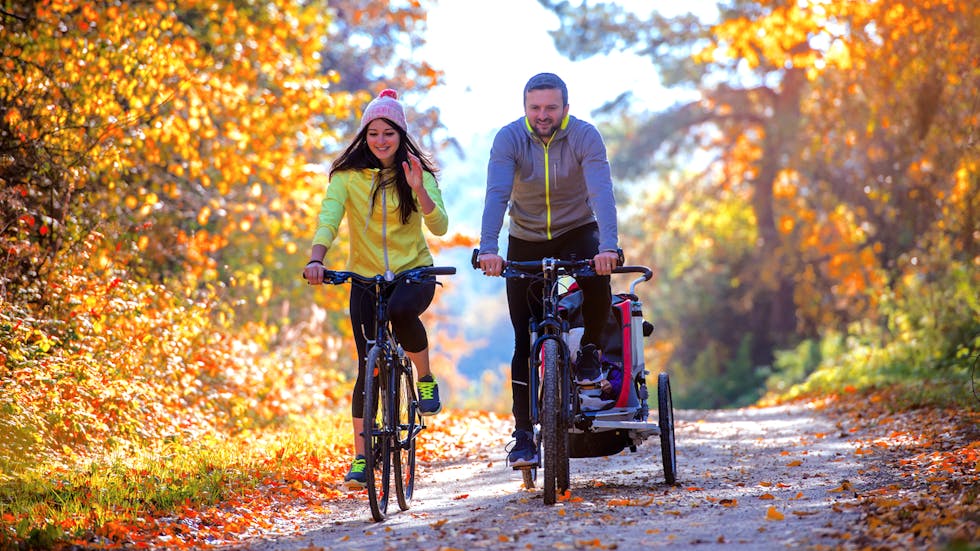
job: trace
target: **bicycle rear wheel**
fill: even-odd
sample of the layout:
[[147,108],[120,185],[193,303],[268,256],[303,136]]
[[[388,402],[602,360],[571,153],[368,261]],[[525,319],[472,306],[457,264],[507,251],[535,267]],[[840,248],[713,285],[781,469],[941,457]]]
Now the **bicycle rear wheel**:
[[556,503],[556,484],[560,458],[559,432],[560,428],[561,408],[558,366],[558,346],[554,339],[545,339],[542,345],[542,366],[543,370],[541,390],[541,426],[543,445],[543,469],[544,473],[543,490],[543,497],[544,503],[550,505]]
[[373,519],[380,522],[386,518],[389,496],[391,468],[391,439],[388,430],[392,418],[388,410],[389,380],[384,376],[388,373],[387,359],[381,348],[376,346],[369,350],[364,377],[364,442],[366,465],[365,469],[370,507]]
[[672,486],[676,481],[676,451],[674,433],[674,420],[671,393],[668,373],[660,373],[658,377],[658,406],[660,435],[665,482]]
[[393,449],[396,496],[401,510],[408,510],[413,495],[416,469],[416,452],[417,436],[424,427],[418,406],[411,363],[406,359],[399,369],[393,372],[393,411],[396,417],[395,421],[397,430]]

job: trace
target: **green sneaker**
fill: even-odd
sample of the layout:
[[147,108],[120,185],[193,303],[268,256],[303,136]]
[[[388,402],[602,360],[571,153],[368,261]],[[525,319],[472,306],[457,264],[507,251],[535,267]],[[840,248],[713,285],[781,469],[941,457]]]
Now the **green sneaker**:
[[354,490],[366,487],[367,481],[365,471],[366,465],[366,461],[363,455],[357,455],[351,464],[349,471],[345,477],[344,481],[348,489]]
[[431,374],[424,377],[420,377],[418,381],[419,405],[420,413],[424,416],[429,416],[434,415],[440,412],[442,406],[439,397],[438,386]]

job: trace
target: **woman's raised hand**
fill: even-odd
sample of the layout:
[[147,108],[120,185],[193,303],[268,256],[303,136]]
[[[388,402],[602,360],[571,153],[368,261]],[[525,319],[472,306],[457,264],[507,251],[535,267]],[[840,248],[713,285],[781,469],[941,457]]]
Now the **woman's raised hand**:
[[401,163],[406,176],[407,181],[410,187],[418,194],[423,187],[422,168],[421,162],[418,157],[410,153],[408,155],[409,160]]

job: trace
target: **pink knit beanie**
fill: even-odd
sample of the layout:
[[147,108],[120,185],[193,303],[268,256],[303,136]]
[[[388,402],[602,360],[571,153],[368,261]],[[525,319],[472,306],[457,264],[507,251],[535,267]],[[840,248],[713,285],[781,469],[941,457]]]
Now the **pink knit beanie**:
[[406,118],[403,106],[397,99],[397,92],[392,89],[386,89],[381,91],[377,98],[373,99],[364,110],[359,130],[359,132],[365,128],[370,122],[378,118],[385,118],[399,126],[402,130],[407,132],[407,125]]

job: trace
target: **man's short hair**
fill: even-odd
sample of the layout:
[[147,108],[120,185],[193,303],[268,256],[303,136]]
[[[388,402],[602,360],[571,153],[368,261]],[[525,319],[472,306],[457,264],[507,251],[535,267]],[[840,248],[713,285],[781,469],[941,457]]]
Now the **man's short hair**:
[[522,101],[526,102],[527,93],[533,90],[550,89],[558,89],[562,92],[563,106],[568,105],[568,93],[566,85],[563,80],[553,73],[540,73],[530,78],[525,86]]

